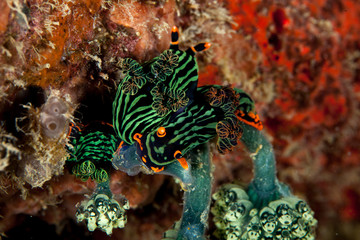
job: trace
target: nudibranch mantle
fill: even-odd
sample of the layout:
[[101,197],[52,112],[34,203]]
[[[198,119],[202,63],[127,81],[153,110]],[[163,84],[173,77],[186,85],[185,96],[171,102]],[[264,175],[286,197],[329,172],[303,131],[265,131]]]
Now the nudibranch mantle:
[[197,88],[198,78],[198,67],[194,53],[206,50],[210,47],[210,43],[201,43],[184,51],[178,49],[178,30],[175,26],[172,30],[170,49],[166,50],[161,54],[148,62],[141,64],[131,59],[124,59],[121,64],[125,75],[124,79],[119,85],[113,105],[113,125],[116,133],[122,142],[115,154],[120,152],[121,147],[135,145],[138,158],[143,165],[153,172],[161,172],[168,165],[177,160],[185,170],[189,168],[186,159],[186,154],[191,150],[217,136],[218,140],[217,147],[220,153],[231,151],[233,147],[237,145],[242,134],[242,130],[239,123],[241,121],[258,129],[262,130],[262,125],[254,110],[254,103],[246,93],[240,90],[215,85]]
[[[175,26],[172,30],[172,40],[169,49],[164,52],[150,61],[141,65],[134,60],[130,59],[124,59],[120,65],[121,65],[125,74],[123,81],[119,84],[116,96],[113,105],[113,124],[115,131],[124,144],[131,145],[138,142],[141,151],[142,145],[140,141],[142,135],[160,127],[164,122],[168,122],[173,116],[184,111],[194,100],[198,79],[198,69],[195,56],[196,52],[203,51],[211,46],[207,43],[202,43],[183,51],[178,49],[178,30]],[[161,168],[157,165],[151,165],[151,162],[144,160],[144,164],[150,169],[158,172]],[[164,162],[168,164],[172,162],[173,158]],[[187,165],[182,161],[184,168]],[[146,159],[141,156],[140,159]]]
[[[261,127],[261,122],[256,118],[251,118],[248,114],[254,112],[254,103],[248,95],[239,89],[232,89],[227,87],[217,86],[206,86],[197,89],[194,97],[194,101],[183,111],[172,116],[167,120],[157,129],[155,129],[151,132],[143,134],[136,142],[137,152],[142,160],[153,168],[161,168],[176,160],[183,158],[191,150],[217,136],[218,137],[217,148],[220,153],[224,153],[230,151],[237,145],[242,134],[242,129],[240,126],[240,121],[245,122],[239,112],[245,113],[243,115],[247,116],[249,121],[252,120],[252,125]],[[215,104],[213,93],[222,92],[226,94]],[[160,129],[164,134],[159,134]],[[181,154],[176,157],[176,153]]]
[[[179,50],[177,43],[178,39],[178,32],[177,28],[173,28],[172,33],[172,42],[169,49],[164,52],[150,61],[141,65],[134,60],[130,59],[124,59],[120,64],[125,74],[123,81],[119,84],[116,96],[113,102],[113,124],[115,131],[122,141],[130,145],[135,142],[134,135],[138,133],[142,134],[152,130],[161,126],[162,122],[178,111],[182,111],[187,105],[191,103],[197,86],[198,76],[198,69],[195,56],[195,52],[190,48],[186,51]],[[205,44],[200,44],[194,47],[195,51],[205,50]]]

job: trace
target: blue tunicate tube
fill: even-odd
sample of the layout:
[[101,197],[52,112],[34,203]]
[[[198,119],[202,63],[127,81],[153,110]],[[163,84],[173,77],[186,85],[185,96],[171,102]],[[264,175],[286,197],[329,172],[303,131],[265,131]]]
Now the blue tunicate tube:
[[279,183],[276,176],[276,164],[272,146],[261,132],[255,128],[241,122],[241,126],[243,129],[243,134],[241,140],[247,148],[253,161],[254,177],[248,188],[248,193],[250,200],[256,208],[261,208],[270,202],[281,197],[289,196],[291,195],[289,187],[284,184]]

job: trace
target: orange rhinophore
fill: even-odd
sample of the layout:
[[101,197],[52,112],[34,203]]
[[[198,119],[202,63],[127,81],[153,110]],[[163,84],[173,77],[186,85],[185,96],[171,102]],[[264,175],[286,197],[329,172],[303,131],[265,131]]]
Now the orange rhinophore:
[[179,42],[178,40],[179,36],[179,31],[177,27],[175,26],[172,27],[171,38],[171,46],[177,46]]
[[163,127],[159,127],[157,131],[157,136],[160,137],[164,137],[166,134],[166,129]]
[[193,50],[191,51],[195,53],[208,50],[211,46],[211,43],[205,42],[206,43],[202,43],[198,44],[195,46],[190,47],[190,49]]

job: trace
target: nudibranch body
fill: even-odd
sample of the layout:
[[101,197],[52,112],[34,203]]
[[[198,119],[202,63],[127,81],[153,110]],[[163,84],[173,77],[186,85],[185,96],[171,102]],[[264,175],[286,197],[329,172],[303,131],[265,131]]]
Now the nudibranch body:
[[242,130],[238,121],[249,122],[248,124],[258,128],[262,127],[261,123],[254,113],[254,104],[250,97],[244,92],[238,89],[233,89],[228,87],[216,86],[206,86],[198,88],[193,102],[189,105],[181,112],[172,116],[158,128],[149,133],[136,136],[137,152],[142,161],[154,171],[159,171],[163,170],[165,166],[177,159],[185,169],[188,166],[184,157],[189,151],[208,141],[218,135],[217,149],[222,153],[233,150],[231,149],[237,145],[242,134]]
[[99,183],[104,182],[109,180],[108,172],[111,166],[111,161],[114,153],[119,144],[119,140],[115,134],[112,125],[104,123],[97,123],[97,122],[81,128],[78,126],[71,126],[70,128],[68,150],[70,154],[70,158],[67,159],[67,164],[70,165],[71,170],[74,175],[84,181],[90,178],[97,181]]
[[211,108],[209,104],[199,104],[197,97],[193,103],[188,106],[185,110],[170,118],[159,127],[151,132],[143,135],[138,138],[136,143],[137,149],[137,153],[145,165],[149,166],[153,171],[157,172],[163,170],[165,166],[176,160],[186,169],[188,168],[184,154],[198,145],[208,141],[216,135],[216,125],[219,119],[215,109]]
[[116,132],[122,141],[130,145],[134,143],[134,138],[135,134],[141,134],[151,131],[159,126],[174,113],[181,111],[189,104],[193,101],[194,93],[196,90],[198,78],[198,69],[195,56],[195,52],[204,50],[208,48],[209,44],[200,44],[185,51],[178,50],[178,31],[176,27],[172,31],[172,40],[170,48],[154,59],[141,65],[134,60],[130,59],[124,59],[121,65],[125,74],[125,77],[118,87],[117,93],[113,105],[113,125]]
[[225,153],[232,150],[233,147],[236,146],[242,134],[242,130],[239,121],[243,122],[259,130],[262,130],[263,126],[258,116],[255,111],[255,107],[254,102],[248,94],[241,90],[236,88],[225,87],[217,85],[210,85],[197,88],[198,92],[204,94],[206,98],[206,100],[216,111],[221,117],[221,121],[217,122],[216,129],[218,137],[217,148],[220,153]]
[[254,110],[254,103],[246,93],[240,90],[219,86],[208,86],[197,88],[198,78],[198,70],[195,53],[210,48],[210,43],[201,43],[184,51],[178,49],[178,29],[173,27],[170,48],[154,59],[141,65],[134,60],[130,59],[123,60],[122,66],[125,73],[125,77],[118,87],[116,97],[113,103],[113,124],[115,131],[122,142],[116,153],[120,153],[121,147],[136,144],[138,159],[149,169],[155,172],[160,172],[168,165],[177,159],[185,170],[189,167],[184,155],[191,150],[217,136],[219,137],[217,146],[220,153],[231,151],[238,143],[242,133],[240,121],[261,130],[262,125]]
[[[127,145],[131,145],[135,143],[140,143],[142,135],[154,131],[170,120],[174,116],[184,111],[189,105],[193,103],[198,80],[198,70],[195,53],[208,49],[211,45],[207,43],[201,43],[184,51],[178,49],[178,29],[173,27],[170,48],[154,59],[141,65],[134,60],[130,59],[124,59],[121,65],[125,74],[125,77],[118,87],[118,90],[113,105],[113,124],[115,131],[122,142],[120,147]],[[142,162],[150,169],[158,172],[162,167],[146,160]],[[172,163],[173,159],[163,160],[164,164]]]

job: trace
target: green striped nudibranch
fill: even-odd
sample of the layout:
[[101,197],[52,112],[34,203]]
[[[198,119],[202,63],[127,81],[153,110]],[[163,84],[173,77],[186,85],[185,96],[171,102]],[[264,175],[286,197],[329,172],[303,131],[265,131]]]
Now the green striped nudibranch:
[[90,178],[97,181],[99,183],[107,181],[109,179],[108,172],[111,167],[111,162],[113,155],[119,144],[119,139],[117,138],[112,126],[104,123],[93,123],[88,126],[81,128],[77,126],[72,126],[70,130],[68,152],[70,153],[70,157],[67,162],[71,169],[72,174],[84,181]]
[[121,64],[123,70],[125,74],[123,81],[119,84],[116,96],[113,102],[113,124],[116,134],[127,144],[134,144],[134,133],[143,133],[148,132],[159,126],[170,117],[171,113],[183,110],[189,104],[193,101],[193,97],[196,90],[198,79],[198,69],[195,56],[195,52],[201,51],[208,48],[210,44],[200,44],[185,51],[178,50],[178,31],[176,27],[172,31],[172,41],[169,49],[163,52],[160,56],[156,57],[152,60],[141,65],[134,60],[130,59],[124,59]]
[[217,145],[219,152],[224,153],[236,146],[243,132],[238,121],[242,121],[260,130],[263,126],[254,111],[254,104],[250,97],[241,90],[218,86],[208,86],[197,88],[198,76],[198,70],[195,53],[209,48],[210,44],[202,43],[190,48],[186,52],[178,49],[178,31],[175,26],[172,31],[170,48],[154,59],[141,65],[132,59],[124,59],[121,65],[126,76],[119,85],[113,105],[113,125],[116,133],[121,141],[118,151],[124,145],[136,145],[139,157],[144,165],[155,172],[162,171],[166,166],[177,159],[186,170],[188,166],[184,156],[189,150],[217,136],[219,137]]
[[195,146],[205,142],[212,138],[216,135],[216,125],[219,119],[214,108],[212,108],[207,104],[199,104],[195,101],[187,107],[185,111],[178,113],[175,117],[171,118],[160,127],[148,133],[143,134],[137,134],[135,138],[138,154],[143,163],[151,169],[156,172],[163,170],[164,166],[178,159],[183,168],[187,169],[187,163],[183,155],[186,152]]
[[[251,115],[258,116],[253,113],[254,108],[254,104],[250,97],[244,92],[238,89],[232,89],[228,87],[214,86],[205,86],[198,89],[193,102],[183,111],[173,116],[159,127],[151,132],[144,134],[137,134],[135,137],[138,155],[144,164],[156,172],[163,170],[165,166],[177,159],[184,168],[187,169],[187,163],[184,157],[189,151],[217,136],[218,137],[217,148],[220,153],[224,153],[230,151],[237,145],[242,133],[239,121],[248,121],[252,120],[252,125],[260,129],[262,126],[257,117],[251,119]],[[238,112],[242,112],[249,119],[244,119]],[[214,94],[219,99],[214,99]]]

